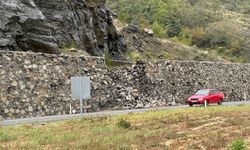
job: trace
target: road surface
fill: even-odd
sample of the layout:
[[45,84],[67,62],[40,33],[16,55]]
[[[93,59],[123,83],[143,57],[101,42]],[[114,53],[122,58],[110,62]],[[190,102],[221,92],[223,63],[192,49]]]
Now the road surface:
[[[149,111],[158,110],[167,110],[184,108],[188,108],[190,107],[186,105],[182,105],[180,106],[172,106],[155,108],[143,109],[134,109],[128,110],[110,111],[96,112],[92,113],[88,113],[84,114],[81,116],[81,114],[68,115],[50,116],[45,117],[29,118],[22,119],[6,120],[1,121],[0,124],[4,126],[12,125],[25,124],[31,124],[44,123],[54,121],[60,121],[72,119],[81,117],[85,118],[100,117],[112,116],[115,115],[133,113],[141,113]],[[239,105],[250,104],[250,101],[243,101],[239,102],[227,102],[223,103],[223,106],[235,106]]]

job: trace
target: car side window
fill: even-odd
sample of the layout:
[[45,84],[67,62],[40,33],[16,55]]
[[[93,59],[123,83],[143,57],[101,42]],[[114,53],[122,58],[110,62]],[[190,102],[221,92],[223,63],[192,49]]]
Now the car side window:
[[220,92],[217,90],[212,90],[211,93],[213,95],[218,94]]
[[218,92],[215,90],[211,90],[210,93],[212,95],[214,95]]
[[210,93],[210,95],[213,95],[213,90],[211,90]]

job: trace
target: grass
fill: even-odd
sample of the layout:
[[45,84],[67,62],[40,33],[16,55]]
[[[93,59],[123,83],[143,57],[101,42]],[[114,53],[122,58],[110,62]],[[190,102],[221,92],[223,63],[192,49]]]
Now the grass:
[[139,60],[140,59],[141,59],[140,53],[136,51],[128,50],[125,54],[125,56],[128,56],[131,60],[131,61],[135,62]]
[[231,144],[231,149],[234,150],[246,150],[246,148],[244,140],[240,139],[239,139],[235,141],[234,141],[232,145]]
[[126,115],[120,115],[112,117],[107,117],[87,119],[79,119],[62,122],[56,122],[41,126],[24,125],[16,126],[0,127],[0,149],[85,149],[100,150],[113,149],[117,150],[140,149],[195,149],[201,149],[205,147],[208,149],[221,149],[223,148],[230,149],[233,144],[239,139],[244,140],[244,143],[249,149],[250,143],[249,139],[250,135],[250,105],[243,105],[245,106],[225,107],[217,107],[212,106],[208,108],[196,108],[161,111],[154,111],[143,113],[133,113]]

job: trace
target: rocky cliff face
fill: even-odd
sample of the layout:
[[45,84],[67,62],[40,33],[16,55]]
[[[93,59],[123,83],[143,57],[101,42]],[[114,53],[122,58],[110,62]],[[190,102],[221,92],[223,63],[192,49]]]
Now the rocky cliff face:
[[51,33],[50,27],[46,22],[46,18],[42,13],[37,7],[33,1],[29,0],[1,0],[0,3],[0,48],[6,50],[21,50],[25,51],[30,50],[37,52],[58,53],[58,49],[57,45],[56,40]]
[[119,56],[120,52],[126,49],[126,45],[122,35],[117,32],[114,26],[111,14],[105,3],[105,0],[31,0],[0,0],[0,20],[1,18],[0,27],[0,48],[7,50],[24,50],[22,51],[31,50],[37,52],[58,53],[58,48],[70,47],[75,46],[75,47],[86,51],[93,55],[102,56],[106,49],[113,56]]

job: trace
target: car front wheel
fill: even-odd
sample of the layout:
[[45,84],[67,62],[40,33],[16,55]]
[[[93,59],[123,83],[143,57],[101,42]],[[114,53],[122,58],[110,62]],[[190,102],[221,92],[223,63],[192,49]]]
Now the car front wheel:
[[194,105],[191,103],[188,105],[191,107]]
[[222,101],[221,99],[218,103],[218,105],[222,105]]

